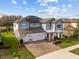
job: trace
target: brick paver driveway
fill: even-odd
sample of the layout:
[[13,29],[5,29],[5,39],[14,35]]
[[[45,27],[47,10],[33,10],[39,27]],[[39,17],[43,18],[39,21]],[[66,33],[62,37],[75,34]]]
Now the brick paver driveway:
[[43,41],[37,41],[39,42],[34,42],[26,44],[25,45],[26,48],[36,57],[49,53],[57,50],[61,49],[61,48],[55,45],[51,42]]

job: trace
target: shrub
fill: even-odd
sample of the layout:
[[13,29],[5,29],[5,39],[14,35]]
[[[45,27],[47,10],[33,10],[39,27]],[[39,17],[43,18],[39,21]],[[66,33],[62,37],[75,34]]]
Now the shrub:
[[9,54],[12,55],[14,54],[15,51],[16,53],[17,49],[15,47],[11,47],[9,50]]

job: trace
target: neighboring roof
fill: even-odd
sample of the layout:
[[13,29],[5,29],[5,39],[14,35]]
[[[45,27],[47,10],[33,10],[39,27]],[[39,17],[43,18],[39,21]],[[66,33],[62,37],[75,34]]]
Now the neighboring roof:
[[54,19],[56,18],[46,18],[48,19],[43,19],[39,21],[42,23],[51,23],[56,20]]
[[75,23],[79,22],[79,19],[73,19],[61,18],[61,20],[65,23]]
[[40,28],[36,28],[24,29],[20,29],[18,30],[20,34],[21,37],[25,36],[27,34],[37,33],[46,32],[42,29],[44,28],[38,27]]
[[54,21],[51,23],[55,23],[59,21],[60,21],[64,22],[60,19]]
[[34,22],[40,22],[38,21],[42,19],[41,18],[34,16],[27,16],[25,17],[17,20],[14,22],[20,22],[25,21],[32,22],[36,23]]
[[77,30],[72,26],[70,25],[66,27],[65,26],[64,30],[68,30],[72,31]]

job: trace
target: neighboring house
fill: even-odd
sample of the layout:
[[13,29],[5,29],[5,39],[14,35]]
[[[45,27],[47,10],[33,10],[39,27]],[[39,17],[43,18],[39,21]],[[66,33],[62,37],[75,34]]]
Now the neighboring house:
[[63,34],[68,37],[69,37],[73,36],[76,29],[77,28],[73,28],[75,27],[68,25],[70,26],[65,27],[63,31]]
[[63,29],[63,21],[61,20],[55,20],[54,18],[48,19],[42,19],[35,16],[28,16],[23,18],[19,20],[18,20],[13,23],[15,36],[20,39],[23,39],[24,42],[33,41],[43,40],[47,39],[49,41],[53,41],[55,37],[60,38],[61,38],[61,36]]
[[68,26],[72,26],[72,27],[76,28],[78,23],[79,23],[79,20],[77,19],[69,19],[63,18],[61,19],[63,22],[63,26],[64,28]]
[[69,19],[64,18],[60,19],[63,21],[63,35],[70,36],[74,35],[74,32],[77,27],[77,25],[79,22],[79,20],[77,19]]

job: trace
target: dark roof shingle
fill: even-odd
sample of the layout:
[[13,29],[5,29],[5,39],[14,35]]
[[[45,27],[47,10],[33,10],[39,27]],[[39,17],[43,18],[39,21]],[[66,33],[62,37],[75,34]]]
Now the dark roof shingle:
[[40,27],[38,28],[34,28],[24,29],[20,29],[18,30],[20,34],[21,38],[22,37],[28,34],[37,33],[41,33],[46,31],[42,30],[44,29]]
[[25,17],[17,20],[14,22],[19,22],[26,21],[34,23],[33,22],[35,23],[40,21],[38,20],[41,20],[41,18],[34,16],[27,16]]

